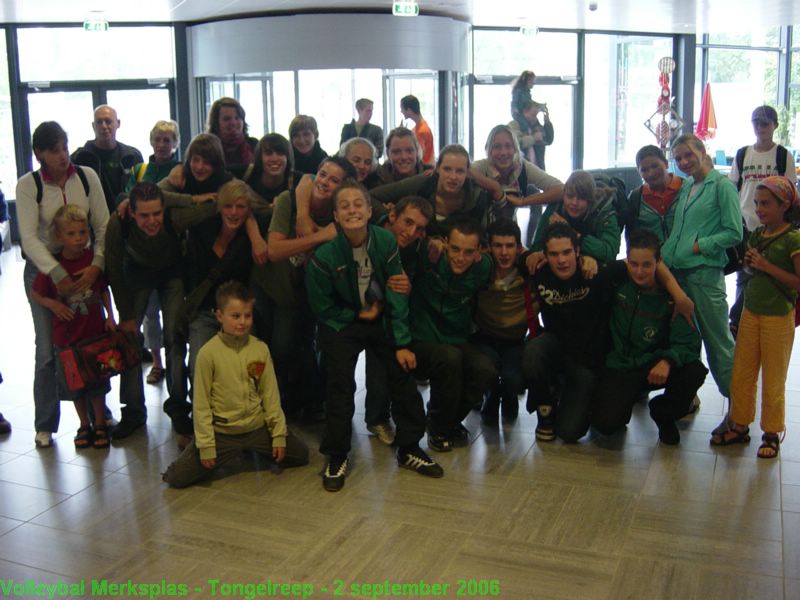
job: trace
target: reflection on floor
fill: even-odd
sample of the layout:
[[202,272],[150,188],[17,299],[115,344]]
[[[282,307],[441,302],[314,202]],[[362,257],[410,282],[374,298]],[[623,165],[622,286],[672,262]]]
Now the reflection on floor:
[[[35,450],[31,393],[33,346],[29,313],[21,288],[22,264],[16,251],[3,254],[0,293],[4,316],[0,368],[6,381],[0,387],[0,410],[13,422],[13,433],[0,439],[0,576],[7,582],[85,583],[66,595],[89,597],[92,580],[159,584],[186,584],[189,597],[247,597],[249,588],[219,587],[226,584],[293,582],[313,586],[314,598],[332,597],[339,588],[345,597],[408,598],[409,589],[350,587],[372,582],[450,584],[445,597],[455,598],[461,584],[465,595],[515,599],[800,599],[800,352],[795,352],[787,386],[788,435],[777,461],[756,460],[756,443],[711,451],[708,436],[723,414],[721,397],[710,382],[701,389],[702,407],[697,415],[680,423],[682,441],[680,447],[661,447],[644,405],[638,405],[628,431],[615,437],[586,439],[576,445],[534,443],[535,417],[524,414],[514,426],[484,429],[474,413],[466,422],[474,437],[469,447],[436,457],[447,471],[444,480],[428,480],[397,468],[392,452],[367,434],[363,421],[363,391],[359,391],[351,474],[342,493],[328,494],[321,489],[322,457],[314,451],[311,466],[274,475],[259,458],[245,457],[239,466],[208,483],[177,492],[161,483],[159,473],[178,455],[174,437],[160,408],[165,390],[146,385],[150,417],[147,430],[105,451],[75,451],[71,439],[78,424],[71,406],[62,405],[62,427],[53,450]],[[300,426],[297,433],[315,449],[320,429]],[[254,597],[286,597],[292,592],[264,588]],[[109,402],[118,416],[116,385]],[[97,595],[111,596],[109,589],[95,588]]]

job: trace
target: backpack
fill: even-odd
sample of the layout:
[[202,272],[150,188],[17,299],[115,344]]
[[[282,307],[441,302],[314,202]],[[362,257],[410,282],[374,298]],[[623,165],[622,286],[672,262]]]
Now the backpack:
[[640,186],[630,192],[626,201],[626,205],[622,215],[618,211],[618,218],[621,230],[624,226],[626,236],[629,235],[630,231],[634,226],[639,217],[641,204],[643,196],[643,186]]
[[[43,184],[40,171],[36,170],[32,174],[36,188],[36,198],[37,206],[41,204],[43,197]],[[90,190],[90,186],[82,167],[76,165],[75,167],[79,178],[83,186],[85,194],[88,200]]]
[[[737,191],[741,191],[743,183],[743,178],[742,174],[745,156],[748,148],[748,145],[739,149],[736,154],[735,161],[739,176],[736,182]],[[776,169],[780,175],[784,175],[786,171],[787,159],[788,150],[782,145],[777,145],[776,158]]]
[[613,208],[617,218],[620,229],[635,221],[636,215],[632,215],[632,210],[627,197],[626,186],[623,180],[615,176],[610,176],[600,171],[592,173],[596,188],[601,191],[606,191],[606,196],[610,195]]

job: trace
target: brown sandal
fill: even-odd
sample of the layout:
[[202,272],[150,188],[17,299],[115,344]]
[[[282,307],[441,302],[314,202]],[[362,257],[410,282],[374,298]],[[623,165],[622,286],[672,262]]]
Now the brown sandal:
[[762,436],[762,442],[757,452],[757,457],[764,459],[773,459],[777,457],[779,453],[781,440],[780,436],[776,433],[764,433]]
[[107,429],[103,426],[101,427],[96,427],[94,431],[94,438],[93,447],[96,449],[107,449],[110,445],[110,438]]
[[88,426],[78,428],[75,438],[74,436],[74,442],[75,448],[80,449],[84,449],[92,446],[93,441],[92,428]]
[[164,367],[152,366],[150,370],[146,377],[146,382],[151,385],[156,385],[160,384],[163,379],[165,375]]
[[724,446],[736,444],[744,444],[749,443],[750,439],[749,431],[749,427],[746,427],[742,430],[737,429],[735,425],[732,428],[722,433],[716,433],[711,436],[709,443],[713,446]]

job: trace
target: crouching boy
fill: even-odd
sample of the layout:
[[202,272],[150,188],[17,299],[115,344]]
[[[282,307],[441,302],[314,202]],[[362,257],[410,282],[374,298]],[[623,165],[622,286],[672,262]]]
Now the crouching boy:
[[596,390],[592,410],[592,424],[601,433],[610,434],[626,425],[630,421],[633,404],[645,391],[664,388],[664,392],[650,399],[650,414],[658,427],[660,440],[667,444],[678,444],[680,437],[675,422],[689,412],[694,396],[706,378],[707,370],[700,361],[701,336],[683,317],[673,318],[674,302],[657,280],[656,275],[660,259],[659,239],[652,232],[639,229],[630,236],[627,246],[627,276],[616,287],[610,315],[610,331],[613,344]]
[[223,329],[200,349],[196,362],[194,386],[194,439],[163,475],[163,480],[173,487],[186,487],[209,475],[215,468],[231,461],[245,449],[271,455],[275,462],[285,467],[301,466],[308,463],[308,448],[288,431],[281,407],[277,384],[269,351],[266,344],[251,335],[254,299],[252,293],[242,283],[231,281],[220,286],[216,293],[216,316]]
[[426,428],[423,403],[410,372],[416,365],[416,357],[407,347],[410,342],[407,296],[395,292],[386,286],[388,277],[402,273],[402,265],[394,235],[385,229],[367,224],[372,214],[368,193],[355,180],[346,180],[334,195],[334,217],[337,224],[337,237],[318,247],[306,270],[306,282],[310,305],[319,323],[318,339],[326,369],[326,404],[327,420],[319,451],[330,458],[323,474],[323,487],[328,491],[339,491],[345,484],[351,440],[355,387],[354,374],[359,353],[366,348],[371,349],[386,368],[392,415],[396,428],[397,461],[400,466],[430,477],[441,477],[444,470],[418,446]]

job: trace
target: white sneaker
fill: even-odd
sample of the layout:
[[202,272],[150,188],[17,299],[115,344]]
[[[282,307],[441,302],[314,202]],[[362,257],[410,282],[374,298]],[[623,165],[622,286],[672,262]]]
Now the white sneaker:
[[50,432],[41,431],[36,433],[35,438],[35,444],[37,448],[48,448],[52,446],[53,442],[52,435]]
[[372,425],[367,426],[368,431],[376,436],[380,441],[386,445],[392,445],[394,442],[396,433],[394,428],[391,423],[387,421],[388,422],[382,422]]

